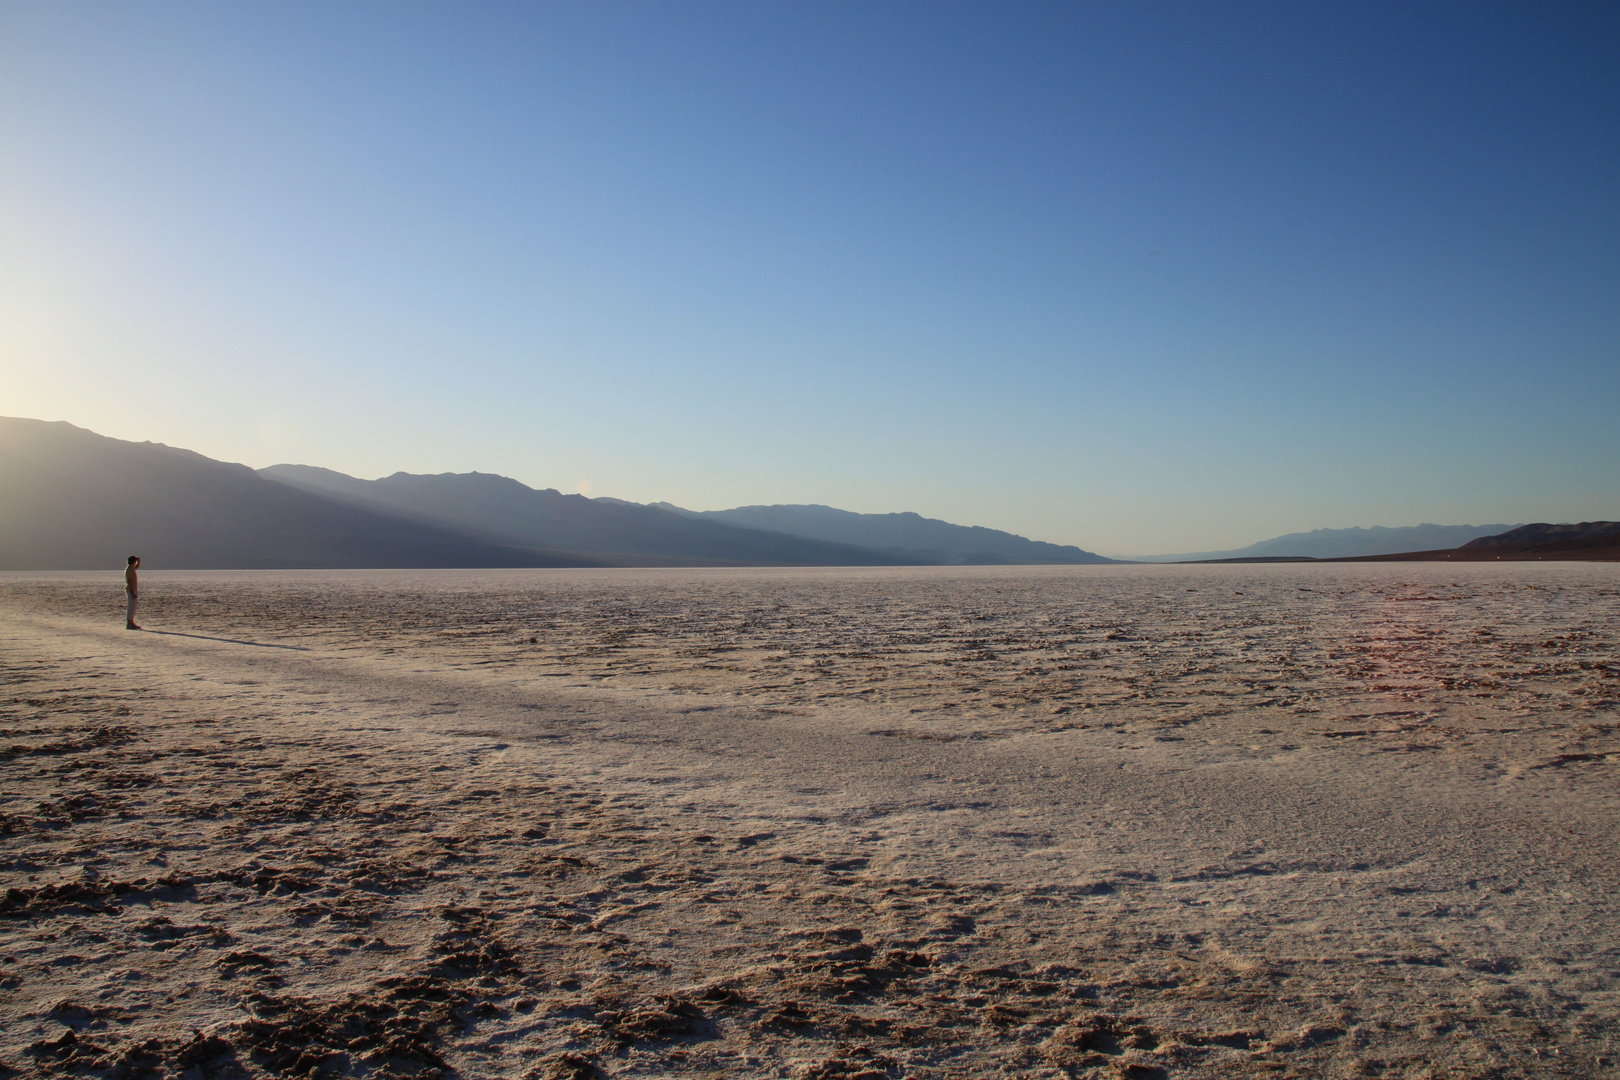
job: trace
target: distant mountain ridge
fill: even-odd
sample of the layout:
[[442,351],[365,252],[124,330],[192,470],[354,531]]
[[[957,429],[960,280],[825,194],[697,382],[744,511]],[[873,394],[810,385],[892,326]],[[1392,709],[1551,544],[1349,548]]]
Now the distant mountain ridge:
[[117,569],[128,554],[140,554],[147,569],[210,569],[579,566],[600,564],[564,553],[519,549],[304,492],[261,476],[245,466],[220,462],[181,448],[111,439],[63,422],[0,417],[0,570]]
[[451,527],[491,543],[571,552],[606,565],[908,565],[920,560],[856,546],[700,520],[662,508],[560,493],[554,489],[533,489],[505,476],[481,473],[421,475],[400,472],[377,480],[361,480],[332,470],[300,465],[277,465],[260,470],[260,475],[293,487],[436,526]]
[[1535,523],[1514,528],[1501,534],[1482,537],[1459,546],[1470,548],[1579,543],[1620,535],[1620,522],[1597,521],[1565,524]]
[[1595,521],[1563,524],[1531,523],[1451,549],[1406,552],[1393,555],[1365,556],[1351,561],[1471,562],[1572,561],[1620,561],[1620,522]]
[[887,553],[688,518],[668,511],[535,491],[512,479],[485,474],[427,477],[402,474],[367,482],[329,470],[293,465],[261,472],[164,445],[111,439],[63,422],[0,417],[0,570],[90,569],[122,566],[126,554],[140,554],[148,569],[580,567],[654,565],[896,565],[916,562]]
[[963,565],[1030,564],[1104,564],[1116,561],[1073,546],[1035,541],[1003,531],[974,526],[962,526],[908,512],[880,514],[863,514],[815,504],[756,505],[716,511],[690,511],[665,503],[652,504],[691,517],[743,527],[769,530],[806,538],[870,548],[929,563]]
[[[0,417],[0,570],[117,568],[127,554],[141,554],[149,569],[900,565],[1095,564],[1117,562],[1073,546],[1044,543],[994,529],[961,526],[911,513],[861,514],[820,505],[749,506],[703,512],[532,489],[511,478],[483,473],[390,476],[371,481],[312,466],[280,465],[257,471],[165,445],[110,439],[67,423]],[[1151,557],[1154,562],[1218,559],[1437,560],[1620,559],[1620,522],[1597,521],[1571,524],[1385,527],[1319,530],[1274,538],[1234,551]]]
[[[485,473],[422,475],[399,473],[372,481],[313,466],[280,465],[257,471],[173,447],[108,438],[67,423],[0,417],[0,570],[83,569],[121,566],[125,554],[141,554],[149,569],[464,567],[913,565],[940,563],[1106,561],[1078,549],[1043,544],[994,530],[956,526],[911,514],[857,515],[820,507],[813,516],[843,521],[842,531],[806,525],[803,533],[751,524],[749,510],[711,515],[529,488],[514,479]],[[853,542],[870,535],[883,541],[875,546]]]
[[1394,554],[1406,552],[1456,548],[1482,537],[1503,533],[1516,527],[1508,524],[1447,526],[1426,523],[1414,526],[1326,529],[1284,535],[1233,550],[1138,557],[1132,561],[1155,562],[1181,562],[1253,558],[1308,558],[1331,559]]

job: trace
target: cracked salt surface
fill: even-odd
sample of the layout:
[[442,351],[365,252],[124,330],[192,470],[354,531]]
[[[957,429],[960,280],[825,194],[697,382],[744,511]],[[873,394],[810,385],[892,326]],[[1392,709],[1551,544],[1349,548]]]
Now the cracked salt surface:
[[1607,564],[1322,566],[148,574],[147,625],[193,636],[122,633],[116,575],[0,575],[3,897],[0,903],[0,1065],[49,1074],[698,1076],[1605,1075],[1617,1070],[1616,765],[1620,765],[1620,569]]

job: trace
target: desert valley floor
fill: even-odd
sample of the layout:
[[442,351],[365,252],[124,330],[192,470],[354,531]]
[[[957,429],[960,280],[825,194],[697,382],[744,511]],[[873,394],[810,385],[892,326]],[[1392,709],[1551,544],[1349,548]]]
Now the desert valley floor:
[[1360,1076],[1620,1076],[1620,565],[1517,563],[762,570],[144,573],[143,633],[124,632],[119,574],[0,574],[0,1076],[783,1077],[800,1078]]

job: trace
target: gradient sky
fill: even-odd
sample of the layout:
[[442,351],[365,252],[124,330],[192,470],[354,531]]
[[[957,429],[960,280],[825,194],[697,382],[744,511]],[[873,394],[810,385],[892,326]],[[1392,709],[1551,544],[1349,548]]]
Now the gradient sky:
[[1117,555],[1219,549],[1315,527],[1620,518],[1620,5],[1362,3],[102,3],[0,2],[0,414],[66,420],[118,438],[159,441],[257,467],[291,460],[371,478],[392,472],[497,471],[534,486],[705,508],[815,501],[865,512],[908,510]]

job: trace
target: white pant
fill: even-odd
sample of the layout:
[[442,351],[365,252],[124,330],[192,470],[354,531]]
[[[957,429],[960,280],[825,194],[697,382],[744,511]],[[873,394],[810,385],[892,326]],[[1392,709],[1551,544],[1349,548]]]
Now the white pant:
[[136,591],[127,591],[127,602],[126,625],[132,625],[135,623],[138,600],[138,595]]

